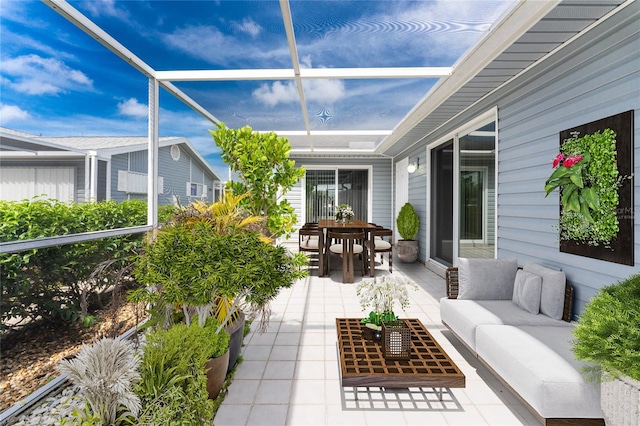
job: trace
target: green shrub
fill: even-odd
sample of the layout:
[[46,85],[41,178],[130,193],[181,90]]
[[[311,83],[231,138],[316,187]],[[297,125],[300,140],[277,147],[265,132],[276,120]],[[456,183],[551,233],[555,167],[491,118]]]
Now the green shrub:
[[159,322],[164,325],[162,305],[182,306],[188,317],[189,309],[198,310],[201,318],[208,313],[216,296],[233,299],[236,307],[242,304],[245,311],[249,314],[258,312],[263,314],[263,320],[267,322],[269,302],[276,297],[281,288],[290,288],[296,280],[306,276],[306,270],[301,269],[306,263],[306,256],[299,254],[292,255],[284,247],[262,242],[258,233],[252,231],[222,234],[206,222],[199,221],[192,224],[178,223],[162,228],[153,242],[146,245],[138,260],[134,273],[138,281],[146,286],[157,286],[159,291],[151,291],[147,288],[138,289],[130,295],[130,300],[148,303],[160,308],[154,308]]
[[[81,304],[100,290],[112,284],[109,280],[90,280],[90,276],[98,264],[110,259],[125,259],[142,245],[142,234],[135,234],[65,245],[0,255],[0,276],[2,323],[4,328],[7,320],[16,318],[33,319],[41,317],[45,320],[76,320],[84,313]],[[143,225],[146,224],[146,202],[139,199],[117,203],[113,201],[77,204],[41,199],[34,199],[17,202],[0,201],[0,242],[8,242]]]
[[206,385],[205,364],[208,359],[222,355],[228,350],[229,335],[224,329],[217,334],[218,322],[213,318],[208,318],[203,328],[195,322],[188,326],[182,322],[166,330],[159,329],[149,333],[143,351],[141,371],[141,380],[136,387],[136,393],[141,397],[143,408],[139,424],[205,424],[213,418],[213,401],[208,399]]
[[586,370],[597,374],[600,368],[615,377],[622,375],[628,376],[636,380],[640,380],[640,273],[615,284],[604,287],[588,302],[578,320],[578,324],[574,331],[575,340],[573,350],[577,358],[593,365]]
[[404,204],[399,213],[396,221],[399,233],[402,239],[409,240],[413,240],[416,236],[418,232],[420,224],[419,217],[411,204],[407,202]]

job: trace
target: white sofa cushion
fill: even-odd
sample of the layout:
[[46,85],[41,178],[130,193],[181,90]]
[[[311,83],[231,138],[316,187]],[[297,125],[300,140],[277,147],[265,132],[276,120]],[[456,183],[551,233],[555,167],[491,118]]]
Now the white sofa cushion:
[[538,275],[522,270],[518,270],[516,274],[513,293],[513,297],[512,301],[521,308],[524,309],[533,314],[539,314],[541,295],[542,278]]
[[458,258],[458,278],[459,284],[458,299],[487,300],[511,300],[513,296],[513,289],[515,277],[518,268],[516,259],[486,259]]
[[476,351],[476,326],[481,325],[525,325],[559,327],[570,327],[570,324],[564,321],[558,321],[543,315],[534,315],[522,309],[509,300],[465,300],[442,298],[440,302],[440,309],[441,321],[450,327],[472,350]]
[[524,271],[533,273],[542,277],[542,285],[540,307],[540,312],[552,318],[560,320],[563,317],[566,282],[565,272],[556,270],[534,263],[526,263],[523,268]]
[[583,376],[579,370],[582,364],[574,359],[571,352],[572,327],[528,327],[482,325],[477,327],[476,338],[477,354],[524,399],[544,418],[602,418],[599,387],[595,383],[585,381]]

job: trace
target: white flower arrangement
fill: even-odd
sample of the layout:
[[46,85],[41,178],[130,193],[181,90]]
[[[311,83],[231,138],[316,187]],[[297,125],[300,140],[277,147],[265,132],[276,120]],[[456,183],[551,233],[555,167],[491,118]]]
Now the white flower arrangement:
[[336,220],[340,220],[344,219],[348,220],[352,220],[354,216],[354,213],[350,205],[344,204],[340,204],[340,205],[336,207],[336,212],[335,214]]
[[364,281],[359,284],[357,288],[357,293],[362,309],[371,308],[372,310],[368,317],[362,319],[362,323],[373,329],[377,330],[381,329],[382,321],[394,321],[398,319],[393,310],[394,304],[397,302],[403,310],[408,307],[410,303],[407,287],[412,287],[414,290],[418,290],[418,286],[410,280],[396,277],[384,276],[379,279],[375,278],[371,281]]

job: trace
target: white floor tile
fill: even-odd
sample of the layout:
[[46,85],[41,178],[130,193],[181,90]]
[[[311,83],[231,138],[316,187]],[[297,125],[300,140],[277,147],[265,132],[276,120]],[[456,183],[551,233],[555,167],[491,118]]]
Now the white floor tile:
[[262,380],[256,393],[255,400],[255,404],[288,404],[290,399],[292,384],[292,380]]
[[299,380],[308,379],[316,379],[325,380],[325,361],[296,361],[295,378]]
[[285,424],[287,416],[288,408],[286,405],[254,405],[248,418],[247,426],[281,426]]
[[266,380],[271,380],[275,379],[284,380],[292,380],[294,377],[294,373],[296,365],[295,361],[276,361],[270,360],[266,365],[264,372],[263,378]]

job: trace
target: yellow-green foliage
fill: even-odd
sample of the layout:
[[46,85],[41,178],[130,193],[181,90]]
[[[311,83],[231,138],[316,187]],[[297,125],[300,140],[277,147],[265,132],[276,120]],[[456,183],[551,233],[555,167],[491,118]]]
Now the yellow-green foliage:
[[636,274],[623,281],[603,288],[587,304],[584,311],[579,317],[578,324],[574,331],[575,338],[574,345],[574,352],[577,358],[600,367],[615,376],[626,375],[636,380],[640,380],[640,274]]
[[232,171],[237,172],[241,182],[228,181],[226,190],[231,190],[235,194],[243,194],[248,193],[248,198],[242,203],[253,215],[266,217],[269,230],[274,237],[285,235],[290,235],[297,220],[292,206],[282,196],[296,184],[305,175],[305,168],[295,168],[295,162],[289,158],[291,146],[288,140],[272,132],[259,133],[254,131],[248,126],[238,129],[229,129],[221,122],[215,131],[210,131],[216,143],[222,150],[222,158]]

